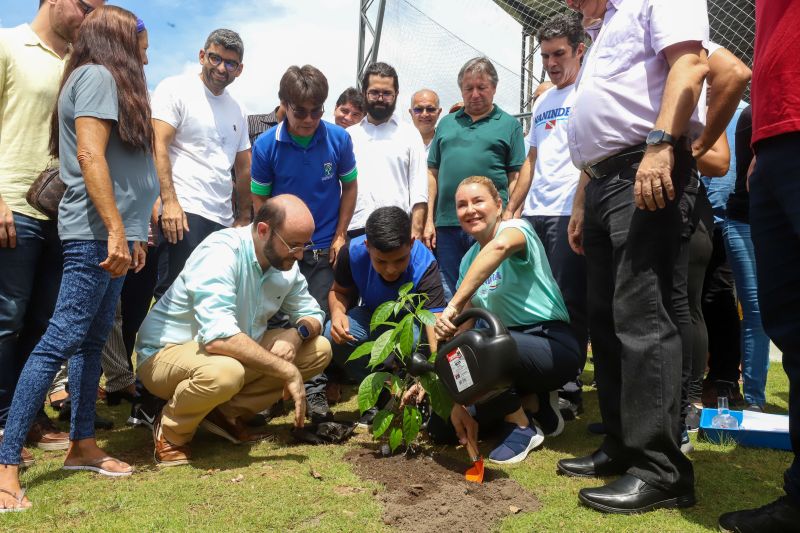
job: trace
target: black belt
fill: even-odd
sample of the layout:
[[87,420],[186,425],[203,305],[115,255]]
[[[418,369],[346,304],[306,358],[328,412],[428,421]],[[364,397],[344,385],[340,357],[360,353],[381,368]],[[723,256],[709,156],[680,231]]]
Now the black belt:
[[[610,176],[617,175],[622,169],[630,167],[641,162],[646,148],[646,143],[642,143],[611,156],[592,165],[588,165],[582,169],[593,179],[604,179]],[[675,150],[691,150],[688,138],[680,137],[675,145]]]

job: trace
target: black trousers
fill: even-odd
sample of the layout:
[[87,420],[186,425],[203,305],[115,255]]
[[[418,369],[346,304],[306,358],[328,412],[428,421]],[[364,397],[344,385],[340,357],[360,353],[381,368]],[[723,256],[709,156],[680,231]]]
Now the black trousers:
[[789,379],[789,424],[794,460],[784,475],[784,490],[800,506],[800,267],[800,166],[797,152],[800,145],[800,133],[790,133],[759,141],[755,146],[757,161],[755,170],[750,179],[750,219],[756,262],[759,302],[765,331],[783,353],[783,367]]
[[672,299],[674,273],[680,250],[682,222],[678,203],[689,176],[696,172],[694,160],[687,151],[676,149],[672,178],[676,188],[676,199],[656,211],[640,210],[635,207],[633,192],[636,168],[625,167],[615,175],[591,180],[586,189],[585,218],[583,242],[587,261],[589,326],[592,343],[600,409],[607,433],[601,447],[609,456],[629,464],[629,473],[659,488],[681,490],[694,485],[692,463],[681,453],[679,444],[681,385],[683,350]]
[[184,233],[183,238],[174,244],[168,243],[161,230],[161,222],[159,218],[159,239],[157,251],[158,265],[158,280],[154,294],[156,300],[160,299],[175,280],[183,269],[187,260],[196,247],[211,233],[226,228],[223,225],[192,213],[186,213],[190,230]]
[[[333,265],[329,264],[329,257],[327,249],[319,251],[305,251],[302,259],[299,263],[299,268],[308,283],[308,291],[321,307],[326,316],[323,323],[327,323],[329,316],[328,295],[334,279]],[[308,395],[325,392],[329,379],[326,371],[311,378],[305,382],[306,394]]]
[[702,306],[708,333],[709,367],[707,379],[711,381],[722,380],[737,384],[740,376],[741,348],[740,323],[737,304],[733,274],[727,260],[721,226],[716,225],[711,236],[713,249],[706,271],[703,287]]

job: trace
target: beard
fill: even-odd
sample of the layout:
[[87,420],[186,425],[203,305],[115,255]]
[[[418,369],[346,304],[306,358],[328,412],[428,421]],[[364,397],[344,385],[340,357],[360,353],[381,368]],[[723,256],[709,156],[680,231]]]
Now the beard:
[[396,101],[393,101],[390,105],[383,103],[373,103],[367,102],[366,105],[367,113],[378,121],[383,121],[389,118],[394,113],[396,106]]
[[291,269],[293,262],[287,262],[287,259],[278,254],[273,244],[274,236],[271,236],[264,245],[262,252],[267,259],[271,267],[281,271],[287,271]]

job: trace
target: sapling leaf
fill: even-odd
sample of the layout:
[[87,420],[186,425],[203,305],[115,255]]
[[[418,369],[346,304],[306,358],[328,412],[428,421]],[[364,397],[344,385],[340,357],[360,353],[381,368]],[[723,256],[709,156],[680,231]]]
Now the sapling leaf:
[[392,427],[389,437],[389,443],[391,451],[394,452],[396,448],[400,445],[403,439],[403,431],[398,427]]
[[429,372],[420,377],[420,382],[429,396],[431,407],[436,414],[445,420],[449,420],[450,414],[453,404],[452,400],[445,390],[444,386],[435,374]]
[[400,287],[398,291],[399,296],[402,297],[406,296],[409,293],[413,286],[413,282],[407,282]]
[[368,363],[368,367],[372,369],[384,361],[394,347],[394,343],[392,341],[392,337],[395,333],[396,329],[388,330],[382,333],[375,341],[370,351],[371,357]]
[[358,392],[358,402],[359,410],[361,414],[375,405],[387,379],[391,378],[391,374],[387,372],[377,372],[368,375],[360,384]]
[[422,417],[419,409],[415,406],[406,405],[404,409],[403,416],[403,437],[407,445],[409,445],[414,441],[418,434],[422,423]]
[[402,319],[398,328],[397,342],[399,346],[399,350],[403,359],[409,355],[410,355],[413,348],[414,335],[413,324],[413,315],[407,315]]
[[397,302],[396,302],[393,309],[393,313],[395,316],[399,313],[403,306],[403,301],[401,300]]
[[358,359],[366,355],[371,353],[371,351],[374,341],[367,341],[362,344],[355,349],[350,355],[347,360],[348,362],[354,360]]
[[430,326],[434,326],[436,322],[436,318],[434,314],[430,311],[426,309],[421,309],[416,313],[418,319],[425,325]]
[[395,415],[391,412],[386,410],[380,410],[375,416],[373,420],[373,424],[372,428],[373,432],[373,437],[376,438],[380,437],[390,426]]
[[374,331],[377,327],[383,324],[389,317],[392,313],[393,308],[395,303],[394,301],[388,301],[379,305],[374,312],[371,318],[370,325],[370,332]]
[[403,383],[399,376],[392,374],[391,381],[391,393],[394,395],[399,395],[403,388]]

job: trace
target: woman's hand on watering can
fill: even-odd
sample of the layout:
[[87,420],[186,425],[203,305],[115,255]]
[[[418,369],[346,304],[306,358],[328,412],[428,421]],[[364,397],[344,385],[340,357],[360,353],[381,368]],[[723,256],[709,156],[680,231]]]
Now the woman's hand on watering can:
[[457,327],[451,322],[459,312],[455,307],[449,304],[442,312],[437,319],[434,328],[438,340],[443,341],[452,337],[457,331]]
[[470,442],[476,449],[477,447],[478,424],[464,406],[458,404],[454,404],[451,411],[450,419],[459,440],[460,444],[465,445]]

